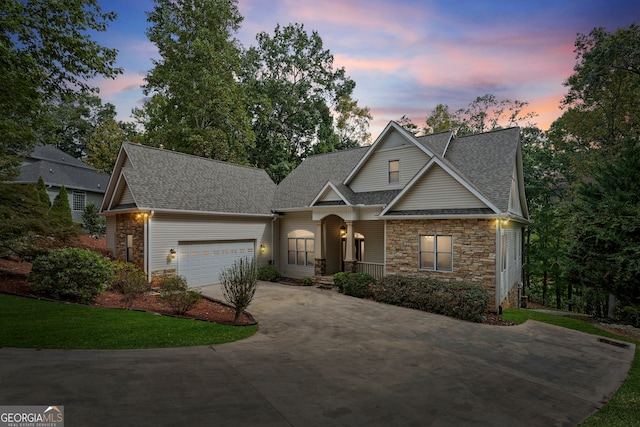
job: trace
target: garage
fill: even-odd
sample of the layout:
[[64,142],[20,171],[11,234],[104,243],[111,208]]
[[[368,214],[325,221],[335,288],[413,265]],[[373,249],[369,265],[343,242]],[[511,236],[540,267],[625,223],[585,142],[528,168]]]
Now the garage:
[[236,260],[246,258],[251,261],[254,257],[255,241],[230,241],[228,242],[185,242],[179,244],[178,253],[178,274],[185,277],[189,287],[203,286],[220,282],[219,276],[222,271],[232,266]]

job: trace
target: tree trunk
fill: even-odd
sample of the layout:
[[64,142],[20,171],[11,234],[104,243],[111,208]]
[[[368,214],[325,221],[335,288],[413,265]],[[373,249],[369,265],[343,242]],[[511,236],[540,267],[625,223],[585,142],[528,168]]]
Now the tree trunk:
[[548,305],[548,274],[547,270],[544,270],[543,273],[543,296],[542,294],[543,300],[543,305],[546,306]]
[[568,311],[572,312],[573,310],[572,297],[573,291],[573,287],[571,283],[568,283],[567,295],[568,299]]

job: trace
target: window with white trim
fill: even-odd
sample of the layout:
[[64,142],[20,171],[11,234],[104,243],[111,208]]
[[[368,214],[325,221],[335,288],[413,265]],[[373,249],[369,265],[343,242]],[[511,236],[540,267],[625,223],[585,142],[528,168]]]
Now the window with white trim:
[[75,211],[82,212],[85,210],[86,204],[86,193],[81,191],[75,191],[75,189],[72,193],[72,210]]
[[392,160],[388,162],[388,173],[389,183],[399,183],[399,160]]
[[287,236],[288,238],[288,264],[295,265],[315,265],[315,253],[314,248],[315,244],[314,233],[303,229],[290,231]]
[[445,271],[453,271],[453,239],[451,235],[419,235],[419,265],[420,269]]

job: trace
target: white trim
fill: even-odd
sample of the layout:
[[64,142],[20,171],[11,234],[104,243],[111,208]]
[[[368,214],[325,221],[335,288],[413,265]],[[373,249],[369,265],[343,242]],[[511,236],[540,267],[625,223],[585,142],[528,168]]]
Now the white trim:
[[353,206],[340,191],[336,187],[332,182],[328,181],[323,187],[310,204],[309,206],[314,207],[315,203],[317,203],[320,199],[326,195],[327,190],[333,190],[347,206]]
[[445,156],[451,141],[454,139],[454,132],[452,131],[450,131],[450,135],[444,150],[442,154],[443,159]]
[[393,130],[398,131],[403,138],[417,147],[430,157],[434,157],[434,154],[428,149],[417,141],[414,136],[401,126],[394,121],[390,121],[374,142],[352,170],[344,181],[344,185],[348,185],[350,181],[354,178],[357,173],[376,150],[377,146],[384,140],[387,134]]

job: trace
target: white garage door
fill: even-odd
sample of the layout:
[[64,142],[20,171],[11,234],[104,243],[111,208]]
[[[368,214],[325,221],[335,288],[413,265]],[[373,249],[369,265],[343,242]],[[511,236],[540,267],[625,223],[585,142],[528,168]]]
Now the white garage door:
[[236,260],[244,258],[252,261],[254,254],[254,249],[255,245],[254,241],[245,241],[237,242],[192,242],[179,244],[178,257],[178,274],[184,276],[187,280],[188,286],[192,287],[220,283],[219,276],[221,271],[233,265]]

